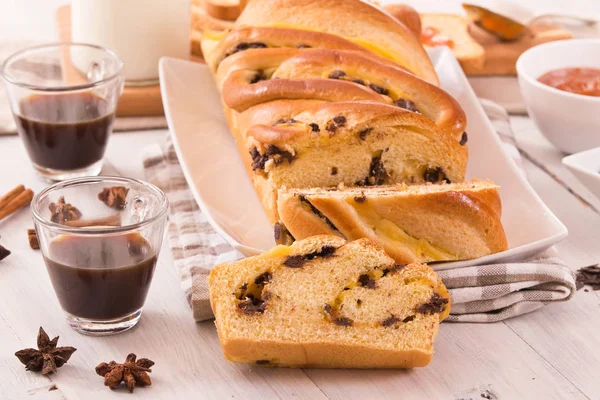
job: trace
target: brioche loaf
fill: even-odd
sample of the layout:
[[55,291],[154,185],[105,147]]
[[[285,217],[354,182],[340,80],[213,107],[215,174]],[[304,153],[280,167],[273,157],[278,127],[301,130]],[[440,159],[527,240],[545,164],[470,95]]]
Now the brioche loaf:
[[286,231],[297,240],[314,235],[325,234],[335,235],[351,241],[365,237],[379,242],[390,256],[400,263],[443,261],[471,259],[506,250],[507,242],[501,222],[501,205],[497,186],[487,181],[475,181],[470,183],[456,184],[400,186],[361,188],[351,188],[340,190],[312,189],[281,189],[278,194],[278,209],[280,221],[276,226],[276,239],[286,242]]
[[224,356],[231,361],[267,366],[338,368],[407,368],[425,366],[430,362],[433,352],[433,343],[441,321],[450,313],[450,296],[440,279],[429,267],[419,264],[402,265],[396,263],[376,244],[367,239],[346,243],[343,239],[333,236],[315,236],[296,242],[290,246],[279,246],[261,255],[212,268],[209,278],[210,300]]
[[464,180],[468,151],[466,145],[466,118],[462,109],[452,97],[436,86],[437,80],[431,64],[417,38],[398,20],[384,11],[359,0],[336,1],[280,0],[249,1],[231,32],[217,34],[206,34],[202,42],[203,53],[221,91],[226,118],[250,176],[271,223],[277,222],[277,190],[282,187],[306,188],[310,187],[365,186],[406,182],[459,182]]

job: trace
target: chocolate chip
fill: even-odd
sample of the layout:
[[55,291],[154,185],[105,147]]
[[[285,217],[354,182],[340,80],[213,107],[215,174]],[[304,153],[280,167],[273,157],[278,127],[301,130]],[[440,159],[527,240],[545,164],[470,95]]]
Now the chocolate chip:
[[334,117],[333,122],[339,127],[344,127],[347,121],[346,117],[342,115]]
[[367,274],[363,274],[359,276],[358,281],[362,286],[371,289],[375,289],[376,287],[376,281],[371,277]]
[[415,316],[413,315],[409,315],[411,316],[408,316],[401,321],[404,323],[406,323],[414,320],[415,318]]
[[238,305],[239,309],[246,314],[250,315],[251,314],[264,313],[266,306],[266,302],[259,298],[255,298],[251,295],[247,295],[245,299],[241,301]]
[[584,267],[576,271],[576,288],[577,290],[581,289],[584,285],[589,285],[595,291],[600,289],[600,268],[597,264],[593,266]]
[[303,266],[307,262],[317,257],[326,258],[332,257],[337,249],[332,246],[323,246],[321,249],[312,253],[301,255],[288,256],[283,264],[290,268],[299,268]]
[[267,45],[263,43],[259,42],[243,42],[238,44],[235,47],[229,51],[225,53],[223,59],[228,57],[235,53],[249,49],[267,48]]
[[237,52],[238,51],[243,51],[248,49],[267,48],[267,45],[263,43],[259,42],[243,42],[238,44],[234,50]]
[[309,125],[312,131],[315,132],[320,132],[320,129],[318,124],[314,123],[310,123]]
[[401,98],[394,101],[395,105],[403,109],[405,109],[412,112],[420,113],[420,112],[413,101],[407,99],[403,99]]
[[351,81],[357,84],[362,85],[363,85],[364,87],[365,83],[362,79],[354,79]]
[[395,316],[393,315],[395,314],[391,314],[391,316],[381,322],[381,325],[385,327],[389,327],[394,325],[399,322],[400,322],[400,319]]
[[338,168],[334,166],[335,167],[331,167],[331,171],[330,174],[333,175],[337,175],[338,171]]
[[265,154],[261,155],[255,146],[250,150],[250,154],[253,161],[251,166],[253,170],[260,169],[264,170],[266,162],[272,158],[275,165],[281,165],[286,159],[290,165],[295,158],[290,152],[280,149],[274,145],[269,145]]
[[340,317],[333,319],[333,321],[336,325],[343,326],[352,326],[353,322],[354,321],[349,318],[343,317]]
[[325,128],[328,132],[335,133],[337,129],[337,126],[334,121],[329,121]]
[[368,128],[361,130],[359,133],[359,137],[361,140],[365,140],[367,135],[374,129],[372,128]]
[[269,272],[265,272],[257,277],[255,280],[255,284],[260,285],[264,285],[265,283],[269,283],[272,277],[272,274]]
[[339,79],[347,74],[344,71],[340,70],[335,70],[330,73],[329,72],[328,78],[331,79]]
[[257,365],[265,365],[270,363],[270,361],[268,360],[256,360],[255,363]]
[[309,45],[303,44],[299,44],[301,45],[295,46],[299,49],[311,48],[311,46]]
[[387,95],[389,94],[389,90],[380,86],[373,84],[369,84],[369,88],[370,88],[377,93],[383,95]]
[[421,305],[414,310],[417,312],[423,314],[433,314],[442,312],[446,308],[446,304],[448,304],[448,299],[441,297],[438,293],[434,293],[431,297],[429,301]]
[[451,183],[451,182],[446,176],[442,168],[440,167],[437,167],[433,168],[428,168],[424,171],[423,178],[426,182],[435,183],[442,182]]
[[357,299],[356,302],[357,302],[357,306],[358,306],[362,305],[362,300],[361,299]]
[[365,195],[363,194],[364,195],[356,196],[354,197],[354,201],[358,203],[364,203],[367,199]]
[[331,314],[332,312],[332,308],[330,304],[325,304],[323,307],[324,312],[328,314]]
[[385,276],[392,272],[396,272],[401,270],[405,268],[406,266],[406,264],[393,264],[395,265],[389,268],[386,268],[382,270],[383,274],[382,276]]
[[468,135],[466,131],[462,133],[461,139],[459,143],[462,147],[463,146],[468,142]]
[[369,169],[369,175],[362,180],[355,182],[355,186],[366,186],[383,185],[387,179],[388,175],[383,163],[381,160],[381,150],[377,155],[373,157]]
[[288,256],[286,260],[285,260],[283,264],[287,267],[292,268],[301,268],[308,260],[302,255],[296,255],[292,256]]

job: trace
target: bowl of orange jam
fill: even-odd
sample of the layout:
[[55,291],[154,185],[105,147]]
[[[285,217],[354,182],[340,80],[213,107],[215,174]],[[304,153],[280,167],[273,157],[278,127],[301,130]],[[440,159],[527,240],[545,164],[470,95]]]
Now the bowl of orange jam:
[[516,64],[520,89],[529,115],[546,138],[559,149],[567,153],[574,153],[600,146],[600,39],[572,39],[543,44],[529,49],[520,56]]

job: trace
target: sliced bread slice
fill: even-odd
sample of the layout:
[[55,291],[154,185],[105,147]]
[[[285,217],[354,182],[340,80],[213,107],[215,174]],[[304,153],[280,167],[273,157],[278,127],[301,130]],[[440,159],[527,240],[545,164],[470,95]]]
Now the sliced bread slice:
[[290,246],[279,246],[261,255],[214,267],[209,276],[210,299],[224,355],[228,360],[265,366],[337,368],[408,368],[428,365],[433,355],[433,345],[440,323],[450,312],[450,297],[442,282],[431,268],[422,264],[398,265],[375,243],[367,239],[348,242],[336,236],[315,236],[296,242]]
[[351,241],[365,237],[380,243],[391,257],[400,263],[442,261],[471,259],[506,250],[507,242],[501,221],[501,202],[497,186],[488,181],[474,181],[469,183],[382,186],[378,187],[356,187],[339,190],[316,189],[283,189],[278,192],[278,213],[281,221],[276,227],[276,235],[282,243],[286,236],[281,233],[287,231],[294,238],[299,240],[313,235],[326,234],[336,235]]

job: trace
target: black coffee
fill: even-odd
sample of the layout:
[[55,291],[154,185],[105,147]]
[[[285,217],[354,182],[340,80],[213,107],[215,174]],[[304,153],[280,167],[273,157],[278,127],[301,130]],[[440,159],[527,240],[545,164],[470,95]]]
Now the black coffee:
[[97,96],[90,93],[67,93],[69,94],[35,95],[23,99],[20,103],[20,113],[15,116],[18,131],[24,142],[26,148],[32,161],[40,167],[61,170],[72,170],[84,168],[93,164],[102,159],[104,153],[114,117],[114,113],[109,113],[109,106],[108,102]]
[[157,258],[149,243],[137,233],[104,237],[75,237],[61,236],[54,239],[49,246],[48,255],[44,260],[57,296],[64,310],[77,317],[95,320],[108,320],[120,318],[138,310],[143,306],[154,272]]

